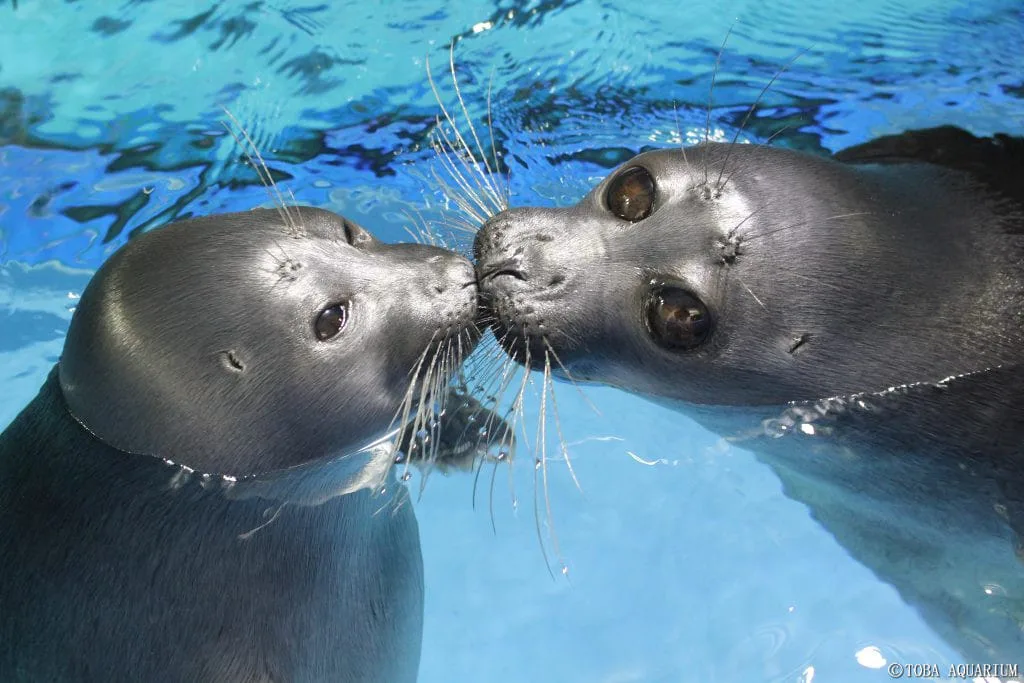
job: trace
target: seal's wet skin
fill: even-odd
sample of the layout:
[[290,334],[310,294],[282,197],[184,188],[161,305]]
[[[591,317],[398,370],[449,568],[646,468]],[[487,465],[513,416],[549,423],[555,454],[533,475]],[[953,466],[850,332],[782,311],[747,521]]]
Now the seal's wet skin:
[[979,138],[957,128],[942,127],[886,137],[825,157],[753,145],[711,144],[639,154],[610,175],[575,206],[560,209],[514,208],[494,216],[479,230],[474,247],[486,320],[513,359],[579,380],[613,385],[676,407],[722,434],[738,436],[781,476],[788,495],[804,502],[849,551],[899,589],[942,635],[975,660],[1018,661],[1024,649],[1024,568],[1014,555],[1024,523],[1024,141],[1011,137]]
[[[0,438],[0,681],[331,681],[395,683],[415,681],[419,661],[423,605],[423,576],[417,524],[406,494],[384,462],[382,486],[337,479],[337,457],[358,449],[388,430],[413,396],[442,401],[448,375],[475,344],[476,285],[470,262],[434,246],[383,244],[357,225],[324,210],[292,208],[213,216],[170,225],[131,240],[107,261],[88,285],[75,312],[61,358],[38,394]],[[295,470],[312,475],[315,492],[294,484]],[[448,439],[462,461],[466,454],[453,437]]]

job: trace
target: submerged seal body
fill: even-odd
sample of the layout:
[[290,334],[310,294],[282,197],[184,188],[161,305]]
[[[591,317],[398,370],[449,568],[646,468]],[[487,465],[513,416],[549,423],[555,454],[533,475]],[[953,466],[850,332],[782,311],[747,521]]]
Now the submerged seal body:
[[[89,283],[73,316],[62,356],[37,396],[0,437],[0,681],[285,681],[412,682],[417,676],[422,633],[423,573],[417,524],[404,487],[389,473],[382,490],[339,479],[332,458],[356,450],[387,431],[416,377],[443,385],[435,359],[475,345],[476,287],[470,262],[434,246],[383,244],[357,225],[327,211],[291,207],[206,217],[169,225],[132,240],[110,257]],[[295,472],[303,472],[313,486],[296,485]]]
[[804,502],[848,550],[892,584],[968,657],[1017,662],[1024,651],[1024,568],[1015,554],[1024,519],[1024,141],[1006,135],[982,139],[950,126],[886,136],[827,157],[761,146],[716,144],[641,153],[616,170],[575,206],[561,209],[517,207],[490,218],[476,236],[474,247],[487,320],[508,353],[525,364],[550,367],[576,381],[606,383],[675,406],[719,433],[738,436],[780,475],[788,495]]

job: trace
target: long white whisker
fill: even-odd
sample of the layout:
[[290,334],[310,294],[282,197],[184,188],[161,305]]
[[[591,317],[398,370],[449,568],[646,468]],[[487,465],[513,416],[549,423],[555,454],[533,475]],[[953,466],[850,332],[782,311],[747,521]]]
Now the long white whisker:
[[810,46],[796,55],[785,66],[778,70],[768,83],[762,89],[755,101],[749,108],[740,126],[735,133],[731,143],[726,153],[726,157],[715,183],[716,193],[721,191],[721,182],[723,174],[732,151],[733,147],[737,142],[739,136],[744,129],[749,119],[764,96],[777,79],[801,57],[808,52],[811,48]]
[[[300,236],[301,230],[298,222],[292,217],[284,198],[273,178],[268,167],[259,150],[245,128],[227,108],[222,106],[221,108],[231,121],[239,130],[244,139],[254,153],[259,163],[258,175],[260,168],[276,196],[281,208],[285,215],[285,225]],[[231,129],[225,125],[226,130],[238,141]]]

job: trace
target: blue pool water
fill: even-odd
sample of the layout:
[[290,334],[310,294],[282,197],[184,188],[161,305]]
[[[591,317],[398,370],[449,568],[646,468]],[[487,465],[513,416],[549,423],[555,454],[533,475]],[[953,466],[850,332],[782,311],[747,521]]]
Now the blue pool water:
[[[427,143],[438,110],[425,75],[425,56],[450,106],[455,100],[445,69],[453,37],[462,92],[476,121],[483,117],[490,82],[494,126],[515,204],[571,205],[610,169],[642,148],[702,138],[712,71],[723,40],[732,26],[713,96],[712,135],[728,139],[766,82],[803,50],[766,96],[743,137],[761,142],[785,126],[775,144],[828,151],[901,129],[951,123],[980,134],[1024,132],[1024,13],[1019,0],[824,0],[459,2],[173,2],[69,3],[0,1],[0,423],[5,426],[33,395],[58,355],[75,298],[97,266],[131,235],[180,217],[249,208],[269,201],[222,124],[226,106],[247,128],[284,186],[301,202],[339,211],[387,240],[406,240],[410,212],[441,221],[446,198],[422,178],[438,163]],[[417,505],[426,563],[427,601],[422,682],[880,681],[888,679],[884,662],[944,664],[963,661],[894,591],[848,555],[748,452],[728,445],[678,415],[609,389],[586,389],[600,416],[570,387],[559,387],[559,410],[583,492],[578,492],[564,467],[552,467],[552,515],[569,578],[548,575],[537,537],[529,456],[514,473],[515,508],[504,473],[495,488],[493,525],[484,499],[471,506],[472,480],[466,476],[432,477]],[[527,405],[527,424],[537,417],[536,401]]]

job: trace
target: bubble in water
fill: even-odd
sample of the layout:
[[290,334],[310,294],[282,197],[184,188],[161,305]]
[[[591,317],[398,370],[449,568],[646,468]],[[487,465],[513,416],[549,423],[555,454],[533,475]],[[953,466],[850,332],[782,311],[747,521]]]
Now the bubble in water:
[[764,421],[762,424],[763,430],[766,435],[773,438],[780,438],[786,435],[789,431],[790,427],[781,420],[779,419],[770,419]]
[[992,583],[982,585],[983,592],[990,596],[998,596],[1005,597],[1007,593],[1004,587],[998,584]]

